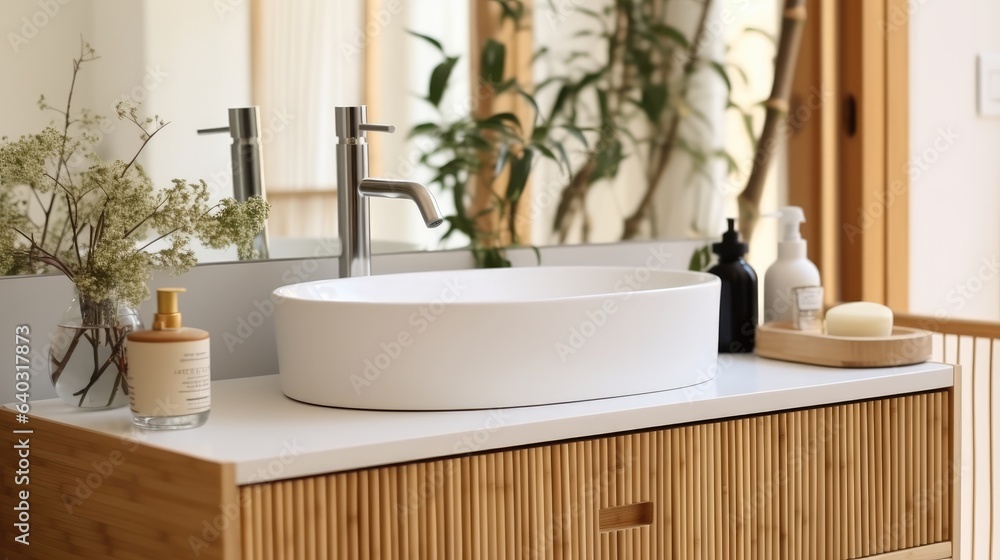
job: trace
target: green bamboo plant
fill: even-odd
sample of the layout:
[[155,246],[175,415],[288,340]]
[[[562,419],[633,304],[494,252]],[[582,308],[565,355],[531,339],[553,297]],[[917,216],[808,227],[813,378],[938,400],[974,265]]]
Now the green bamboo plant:
[[[449,226],[442,238],[447,239],[457,231],[468,238],[478,267],[510,267],[504,248],[521,244],[517,229],[519,204],[537,156],[557,160],[553,145],[563,156],[563,162],[568,165],[568,158],[561,144],[550,139],[545,130],[523,122],[512,112],[497,112],[481,119],[468,114],[450,115],[441,105],[454,68],[461,58],[448,55],[436,39],[420,34],[412,34],[427,42],[441,53],[443,59],[434,69],[430,77],[426,99],[440,114],[439,121],[417,124],[410,133],[412,137],[424,137],[431,140],[430,147],[421,154],[420,162],[438,172],[430,182],[451,192],[456,212],[446,218]],[[535,105],[532,95],[518,82],[518,78],[504,76],[506,47],[497,41],[487,40],[480,54],[479,86],[486,94],[496,98],[513,95],[520,96]],[[477,189],[487,193],[490,201],[474,213],[469,213]]]

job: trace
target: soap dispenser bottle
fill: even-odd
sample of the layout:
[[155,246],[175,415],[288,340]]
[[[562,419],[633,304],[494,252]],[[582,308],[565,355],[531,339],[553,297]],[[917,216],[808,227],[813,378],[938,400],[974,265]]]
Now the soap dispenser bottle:
[[806,221],[802,208],[794,206],[787,206],[766,217],[778,217],[780,226],[777,260],[767,269],[764,279],[764,323],[778,322],[796,325],[797,301],[808,302],[809,307],[815,307],[822,299],[822,291],[819,270],[807,257],[807,245],[800,232],[800,224]]
[[162,430],[192,428],[202,425],[208,418],[210,406],[210,341],[208,331],[183,326],[178,306],[178,293],[184,292],[184,288],[162,288],[157,291],[157,309],[151,330],[133,331],[127,335],[126,352],[128,363],[127,378],[134,425],[147,429]]
[[712,249],[718,257],[718,263],[707,271],[717,276],[721,279],[721,292],[719,326],[719,351],[725,353],[745,353],[753,351],[758,320],[758,295],[757,276],[754,270],[742,257],[748,252],[747,244],[739,241],[738,233],[735,229],[735,219],[728,218],[728,229],[723,235],[722,242],[713,244]]

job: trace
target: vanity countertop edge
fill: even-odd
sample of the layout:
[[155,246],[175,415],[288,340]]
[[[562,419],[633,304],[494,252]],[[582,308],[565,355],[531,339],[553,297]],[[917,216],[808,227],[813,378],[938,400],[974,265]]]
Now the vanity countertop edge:
[[752,355],[720,355],[713,379],[681,389],[623,397],[541,406],[485,410],[425,412],[388,412],[327,408],[300,403],[282,395],[278,374],[212,382],[212,413],[204,426],[188,430],[153,432],[133,427],[128,407],[101,411],[82,411],[55,399],[31,402],[30,416],[85,429],[212,462],[233,465],[238,486],[309,476],[633,431],[951,388],[954,383],[954,366],[930,362],[908,366],[856,369],[819,367],[760,358]]

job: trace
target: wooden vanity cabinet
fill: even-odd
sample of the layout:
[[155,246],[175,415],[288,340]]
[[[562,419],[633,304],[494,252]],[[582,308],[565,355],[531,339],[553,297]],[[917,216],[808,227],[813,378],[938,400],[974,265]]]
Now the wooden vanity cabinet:
[[[43,419],[33,420],[31,482],[31,546],[22,548],[5,539],[3,551],[13,558],[36,558],[411,559],[851,559],[938,559],[952,557],[955,505],[953,390],[949,389],[755,416],[743,417],[287,480],[236,486],[232,465],[212,463]],[[11,477],[5,473],[1,506],[9,513],[17,501]],[[9,410],[0,413],[6,448],[16,425]],[[88,496],[79,496],[81,480]]]
[[898,550],[920,555],[889,555],[884,558],[950,558],[953,527],[952,405],[949,391],[934,392],[697,424],[241,487],[242,516],[240,521],[242,558],[394,558],[685,559],[841,559],[875,557]]

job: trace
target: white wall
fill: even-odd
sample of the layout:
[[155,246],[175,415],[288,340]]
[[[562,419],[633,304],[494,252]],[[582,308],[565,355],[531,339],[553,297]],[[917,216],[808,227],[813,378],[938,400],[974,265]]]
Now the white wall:
[[[46,12],[34,0],[6,0],[0,4],[0,29],[4,38],[0,48],[0,66],[5,74],[4,87],[0,88],[0,108],[2,115],[0,122],[0,136],[7,136],[13,139],[25,134],[35,133],[58,116],[54,113],[39,111],[36,104],[42,93],[51,104],[62,107],[65,103],[71,75],[70,61],[80,53],[80,38],[92,39],[93,24],[88,4],[83,2],[69,2],[65,6],[54,2],[56,8]],[[92,102],[88,83],[81,83],[78,91],[77,106]],[[96,62],[85,68],[90,72]]]
[[910,307],[912,312],[989,320],[1000,319],[1000,219],[1000,117],[977,116],[976,55],[982,51],[1000,51],[1000,4],[994,0],[977,0],[960,3],[922,0],[910,2],[911,12],[890,16],[886,32],[894,32],[894,26],[910,25]]
[[[222,172],[229,173],[228,135],[212,137],[196,136],[195,129],[227,125],[227,108],[250,104],[249,3],[209,3],[199,0],[113,2],[106,0],[78,0],[74,2],[8,0],[0,4],[0,19],[6,42],[0,49],[0,68],[17,79],[0,88],[0,106],[3,110],[0,134],[14,137],[38,131],[58,115],[37,111],[36,101],[42,93],[53,106],[64,107],[71,77],[71,60],[79,55],[81,38],[91,44],[100,58],[83,66],[74,95],[74,110],[86,108],[108,118],[98,150],[104,158],[129,159],[140,144],[135,126],[117,119],[114,105],[123,98],[139,104],[140,115],[159,114],[170,123],[150,144],[141,159],[156,184],[168,184],[172,178],[204,178],[210,182]],[[231,195],[231,182],[217,186],[220,195]],[[40,7],[52,4],[52,16]],[[29,29],[24,22],[24,17],[33,22]]]

